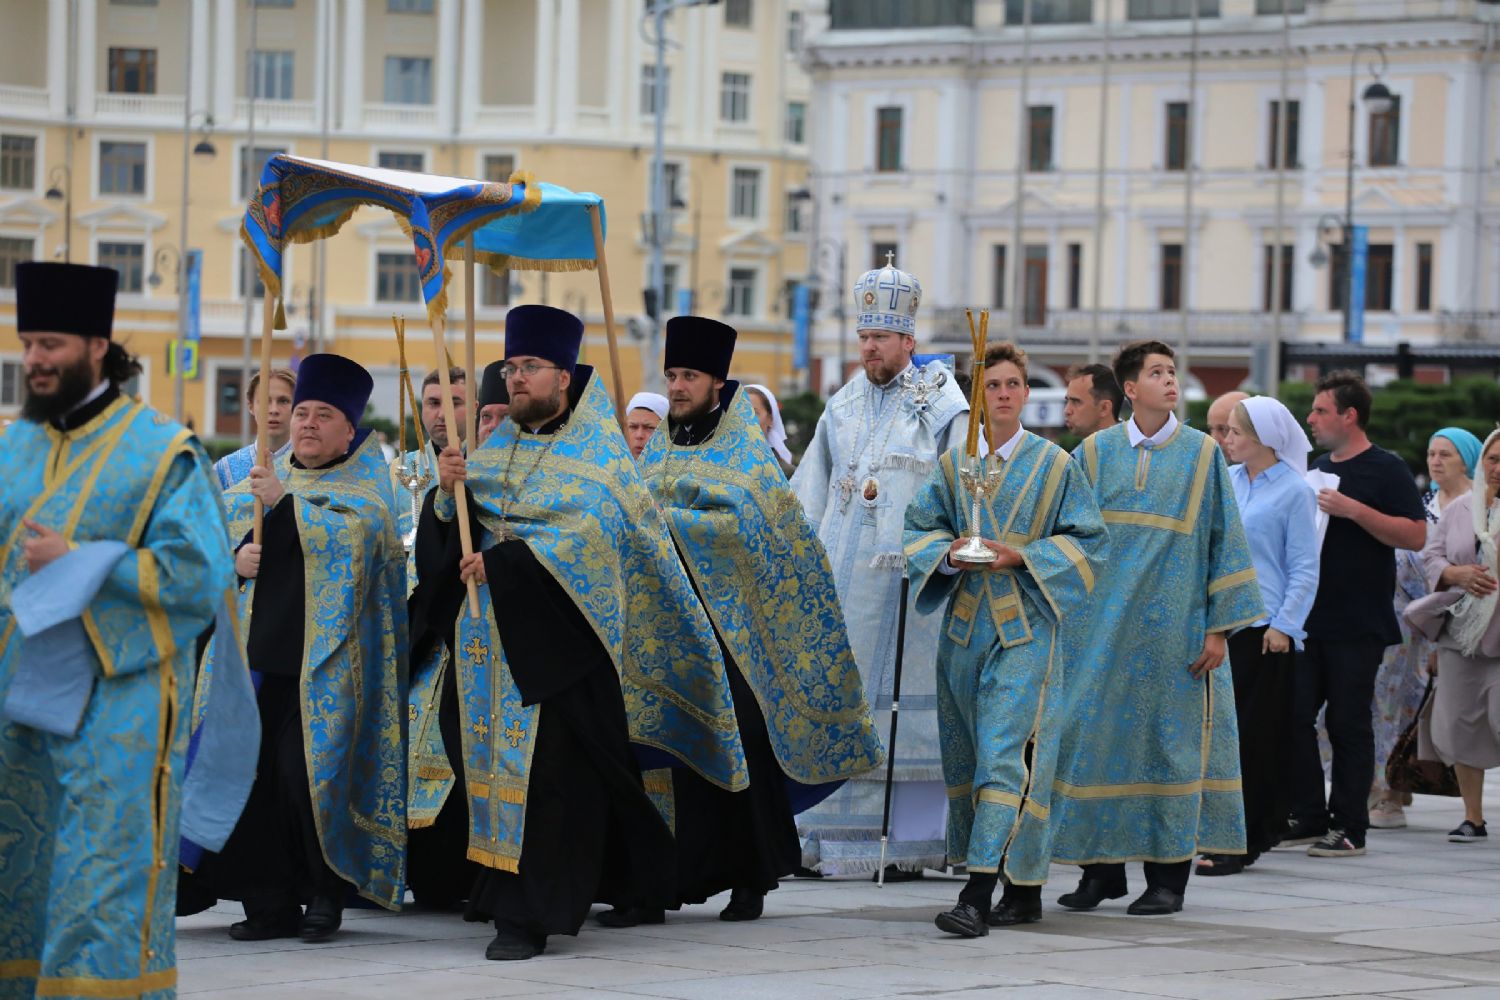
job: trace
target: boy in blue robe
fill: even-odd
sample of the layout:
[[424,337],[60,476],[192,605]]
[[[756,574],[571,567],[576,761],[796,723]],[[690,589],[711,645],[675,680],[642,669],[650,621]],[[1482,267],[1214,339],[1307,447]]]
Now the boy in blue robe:
[[1244,854],[1245,832],[1232,685],[1224,664],[1228,635],[1263,616],[1262,601],[1226,465],[1213,438],[1179,423],[1173,413],[1179,393],[1172,348],[1149,340],[1126,345],[1114,360],[1115,374],[1133,408],[1131,419],[1088,437],[1075,453],[1092,485],[1111,540],[1111,566],[1089,609],[1087,638],[1069,661],[1077,674],[1069,683],[1071,703],[1054,785],[1054,860],[1084,867],[1079,887],[1058,900],[1067,908],[1085,910],[1127,894],[1124,862],[1143,861],[1148,889],[1127,908],[1133,915],[1160,915],[1181,910],[1192,858],[1198,853]]
[[0,580],[0,828],[0,997],[171,997],[176,986],[174,915],[179,827],[197,637],[209,625],[233,578],[227,540],[210,464],[192,433],[120,390],[141,368],[111,337],[117,273],[107,268],[28,261],[17,266],[17,327],[24,345],[25,395],[20,420],[5,431],[0,457],[0,530],[6,539]]
[[[967,865],[969,879],[955,907],[935,918],[938,928],[967,938],[985,935],[989,927],[1032,923],[1041,919],[1041,891],[1050,863],[1049,817],[1053,774],[1064,717],[1068,650],[1059,647],[1064,625],[1083,614],[1103,569],[1109,539],[1086,478],[1064,450],[1021,427],[1020,417],[1028,394],[1026,353],[1003,342],[985,352],[984,386],[987,441],[995,443],[987,462],[999,469],[993,491],[981,504],[978,531],[993,561],[980,564],[953,559],[967,542],[973,494],[961,479],[962,449],[949,449],[906,511],[906,549],[918,610],[945,610],[937,661],[938,712],[943,769],[949,797],[947,853],[951,863]],[[992,908],[993,891],[1002,876],[1006,885],[1000,904]]]
[[[279,458],[289,449],[290,433],[288,425],[297,378],[296,374],[288,368],[274,368],[268,388],[266,429],[269,448],[273,458]],[[251,468],[255,465],[257,442],[253,441],[220,459],[212,466],[222,490],[227,490],[247,477]],[[252,424],[256,419],[254,410],[261,376],[258,371],[250,380],[242,405],[251,408]]]

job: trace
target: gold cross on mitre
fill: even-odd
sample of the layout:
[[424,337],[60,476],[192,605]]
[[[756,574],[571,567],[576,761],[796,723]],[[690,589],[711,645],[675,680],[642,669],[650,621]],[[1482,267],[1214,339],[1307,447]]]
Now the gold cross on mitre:
[[489,733],[489,728],[482,718],[474,723],[470,727],[482,741]]
[[488,647],[481,642],[477,636],[473,636],[463,648],[464,651],[476,665],[483,661],[488,654]]
[[526,731],[520,724],[519,720],[515,720],[504,730],[503,734],[510,744],[512,748],[518,747],[520,743],[527,735]]

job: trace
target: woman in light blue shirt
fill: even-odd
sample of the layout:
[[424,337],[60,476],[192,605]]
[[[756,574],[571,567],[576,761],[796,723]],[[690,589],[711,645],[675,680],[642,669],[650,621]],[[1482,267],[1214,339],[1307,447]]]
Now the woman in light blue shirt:
[[1271,397],[1253,397],[1238,404],[1231,413],[1226,448],[1234,464],[1229,471],[1268,617],[1230,636],[1228,647],[1235,694],[1247,836],[1246,856],[1204,855],[1197,864],[1198,875],[1230,875],[1242,870],[1277,843],[1286,825],[1287,810],[1278,793],[1278,754],[1288,726],[1294,653],[1305,637],[1304,623],[1316,596],[1319,573],[1319,542],[1316,524],[1317,505],[1314,490],[1304,482],[1310,445],[1300,424],[1282,403]]

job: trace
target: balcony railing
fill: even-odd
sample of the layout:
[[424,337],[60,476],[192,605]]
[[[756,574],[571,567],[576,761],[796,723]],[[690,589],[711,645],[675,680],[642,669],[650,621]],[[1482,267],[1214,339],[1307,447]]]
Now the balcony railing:
[[1443,311],[1436,315],[1440,342],[1455,344],[1500,344],[1500,312],[1455,312]]
[[0,107],[17,110],[47,110],[49,106],[49,94],[45,87],[31,87],[15,85],[0,84]]
[[364,106],[364,120],[366,125],[407,130],[433,130],[437,128],[436,106],[423,104],[401,104],[369,103]]
[[99,93],[96,97],[96,112],[102,116],[112,116],[134,119],[162,119],[181,120],[183,113],[184,99],[182,95],[119,93]]
[[478,129],[490,129],[503,130],[531,125],[535,119],[535,109],[530,105],[481,105],[474,111],[474,126]]
[[[274,100],[258,98],[253,102],[257,127],[311,126],[317,123],[317,108],[315,102],[310,100]],[[247,119],[252,104],[248,98],[238,98],[236,102],[236,114],[239,119]]]
[[851,0],[832,0],[829,6],[832,29],[895,29],[955,26],[972,27],[974,18],[974,0]]
[[[1272,314],[1258,311],[1200,310],[1192,314],[1190,327],[1193,342],[1229,346],[1252,344],[1269,338],[1273,323]],[[1159,339],[1170,344],[1179,340],[1182,329],[1182,313],[1169,311],[1108,309],[1100,311],[1100,337],[1107,344],[1120,344],[1139,339]],[[1023,323],[1023,336],[1035,342],[1062,344],[1087,344],[1092,336],[1094,313],[1089,310],[1049,310],[1039,323]],[[968,327],[964,308],[936,309],[931,315],[929,333],[937,342],[968,344]],[[1010,329],[1011,318],[1009,310],[990,310],[990,327],[993,338],[1003,338]],[[1285,312],[1282,316],[1282,337],[1289,338],[1299,337],[1302,327],[1302,316]]]

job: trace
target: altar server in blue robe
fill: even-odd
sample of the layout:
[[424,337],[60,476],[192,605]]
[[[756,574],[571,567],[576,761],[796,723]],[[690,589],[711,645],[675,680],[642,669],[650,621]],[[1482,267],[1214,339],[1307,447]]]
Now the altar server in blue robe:
[[[269,448],[274,458],[279,458],[290,448],[290,433],[289,422],[296,383],[296,375],[290,368],[274,368],[268,389],[266,429]],[[222,489],[226,490],[247,477],[255,462],[258,443],[253,441],[218,460],[213,467]],[[257,394],[261,376],[258,371],[251,379],[242,404],[251,410],[252,423],[254,423]]]
[[[397,538],[389,471],[374,434],[357,426],[374,384],[368,372],[349,358],[317,353],[303,360],[293,402],[291,452],[268,468],[259,466],[225,495],[231,538],[239,542],[233,564],[244,585],[239,598],[250,668],[259,674],[258,698],[262,727],[258,753],[258,771],[244,813],[221,853],[206,856],[193,874],[194,887],[243,902],[246,918],[229,926],[229,936],[242,942],[294,936],[309,942],[326,940],[339,929],[346,900],[353,892],[387,908],[399,909],[405,889],[406,810],[407,628],[404,552]],[[266,509],[261,544],[250,541],[255,499]],[[216,635],[208,654],[215,665],[221,638]]]
[[[906,549],[918,609],[945,612],[937,660],[938,712],[942,758],[949,799],[947,837],[949,862],[967,866],[968,880],[956,906],[935,919],[940,929],[965,937],[983,936],[989,927],[1031,923],[1042,919],[1041,890],[1051,861],[1049,827],[1053,773],[1065,712],[1063,693],[1069,651],[1059,645],[1063,623],[1084,615],[1103,569],[1109,540],[1087,479],[1064,450],[1021,427],[1020,417],[1028,394],[1026,353],[1006,342],[986,351],[984,374],[986,441],[994,443],[987,461],[995,485],[980,506],[979,536],[994,559],[986,564],[952,559],[968,541],[973,494],[959,474],[967,459],[961,448],[949,449],[906,511]],[[1006,888],[998,906],[991,907],[994,889],[1002,877]]]
[[1226,464],[1213,438],[1177,422],[1178,381],[1172,349],[1147,340],[1122,347],[1112,366],[1134,412],[1129,420],[1088,437],[1077,451],[1110,534],[1111,561],[1088,612],[1085,644],[1068,661],[1078,674],[1069,684],[1072,701],[1053,788],[1054,860],[1084,866],[1080,885],[1059,900],[1071,909],[1086,909],[1127,894],[1125,862],[1144,861],[1147,890],[1126,911],[1136,915],[1166,915],[1182,908],[1191,859],[1198,853],[1241,855],[1246,843],[1232,682],[1224,663],[1228,635],[1265,615]]
[[195,641],[213,619],[233,576],[212,467],[192,433],[120,391],[142,369],[111,336],[117,275],[113,269],[29,261],[16,267],[17,328],[23,343],[24,393],[21,416],[0,438],[0,531],[4,538],[0,628],[0,997],[175,997],[174,907],[181,794],[194,684]]

